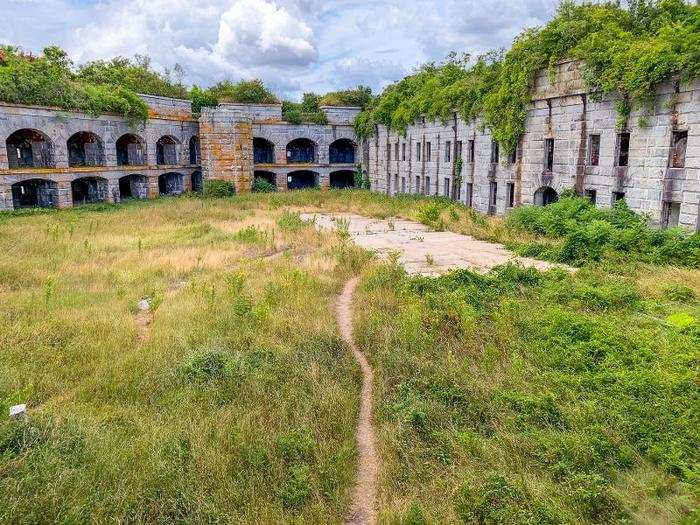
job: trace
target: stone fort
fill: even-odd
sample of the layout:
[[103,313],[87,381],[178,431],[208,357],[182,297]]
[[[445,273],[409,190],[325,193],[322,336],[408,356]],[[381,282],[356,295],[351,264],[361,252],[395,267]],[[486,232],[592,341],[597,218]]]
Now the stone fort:
[[373,136],[360,142],[352,129],[359,107],[323,107],[329,124],[293,124],[283,121],[281,104],[223,104],[194,115],[189,101],[142,95],[150,109],[147,123],[132,129],[123,118],[113,115],[94,116],[53,108],[0,103],[0,177],[0,211],[34,206],[63,208],[94,202],[116,203],[126,198],[142,199],[202,190],[204,180],[229,180],[239,193],[250,191],[255,178],[265,179],[281,191],[312,187],[353,187],[358,166],[367,172],[372,190],[394,195],[402,193],[447,197],[488,214],[505,214],[510,208],[524,204],[545,205],[556,200],[565,189],[573,189],[604,208],[623,198],[634,211],[645,213],[661,227],[681,226],[689,230],[700,230],[700,78],[686,84],[671,80],[659,86],[651,109],[632,112],[626,122],[618,122],[614,97],[596,97],[585,89],[578,62],[562,61],[552,75],[541,71],[533,87],[524,132],[514,153],[505,154],[479,120],[465,122],[456,113],[446,122],[419,119],[402,134],[378,125]]

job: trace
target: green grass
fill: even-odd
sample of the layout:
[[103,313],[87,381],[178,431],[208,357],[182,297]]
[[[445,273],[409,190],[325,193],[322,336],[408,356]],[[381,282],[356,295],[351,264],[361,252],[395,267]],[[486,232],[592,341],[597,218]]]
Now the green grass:
[[[698,501],[699,395],[698,391],[700,270],[645,263],[638,253],[606,245],[598,260],[582,258],[577,274],[504,268],[482,277],[463,270],[438,279],[408,277],[392,263],[378,264],[339,235],[321,234],[295,213],[300,210],[350,211],[383,218],[397,216],[515,246],[564,246],[565,237],[550,231],[534,231],[512,220],[486,218],[449,201],[411,197],[390,198],[366,192],[315,190],[206,199],[187,197],[49,211],[0,214],[0,507],[0,522],[150,522],[341,523],[352,491],[356,456],[354,437],[360,372],[339,339],[332,303],[348,276],[361,274],[355,335],[375,368],[376,421],[381,458],[379,508],[382,523],[663,523],[690,522]],[[149,297],[156,312],[144,338],[139,334],[136,303]],[[24,424],[6,420],[8,406],[27,402],[30,416]]]

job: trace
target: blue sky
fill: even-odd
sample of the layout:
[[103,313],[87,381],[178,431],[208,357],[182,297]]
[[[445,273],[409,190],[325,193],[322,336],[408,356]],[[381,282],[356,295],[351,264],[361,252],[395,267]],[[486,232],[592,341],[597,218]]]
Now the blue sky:
[[76,62],[140,54],[149,55],[157,68],[172,68],[177,62],[185,68],[185,83],[207,85],[222,79],[261,78],[281,96],[297,99],[304,91],[323,92],[362,84],[369,85],[376,91],[425,62],[442,59],[451,50],[478,54],[492,48],[506,47],[523,28],[544,24],[554,13],[558,0],[414,0],[330,0],[0,0],[0,13],[6,15],[0,27],[0,42],[18,45],[35,52],[50,44],[62,46]]

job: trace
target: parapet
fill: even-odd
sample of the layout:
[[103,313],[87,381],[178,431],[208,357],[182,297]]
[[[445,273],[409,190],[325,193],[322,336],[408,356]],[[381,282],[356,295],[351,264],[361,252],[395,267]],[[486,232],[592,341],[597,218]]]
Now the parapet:
[[160,117],[182,119],[193,119],[192,108],[192,104],[190,100],[177,99],[168,97],[140,94],[139,93],[139,97],[146,102],[149,107],[149,118],[156,118]]
[[361,107],[351,106],[322,106],[320,109],[325,113],[329,124],[334,125],[352,125],[354,122],[356,117],[361,111]]

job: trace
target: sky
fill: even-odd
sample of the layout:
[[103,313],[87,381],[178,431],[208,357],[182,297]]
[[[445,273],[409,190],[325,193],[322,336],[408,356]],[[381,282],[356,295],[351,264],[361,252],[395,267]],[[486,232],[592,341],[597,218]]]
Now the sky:
[[0,43],[16,45],[36,53],[49,44],[64,48],[76,63],[119,56],[148,55],[156,69],[171,68],[178,63],[185,69],[184,83],[207,86],[224,79],[234,80],[260,78],[281,97],[298,100],[303,92],[311,91],[319,93],[363,85],[370,85],[375,93],[428,61],[440,61],[452,50],[476,55],[495,48],[508,47],[515,36],[525,28],[544,24],[551,18],[558,4],[557,0],[172,0],[0,0]]

